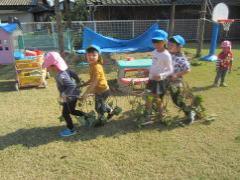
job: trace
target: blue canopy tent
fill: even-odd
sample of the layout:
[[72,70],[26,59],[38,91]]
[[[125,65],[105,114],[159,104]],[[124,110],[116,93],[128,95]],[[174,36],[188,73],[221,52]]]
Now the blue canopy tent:
[[152,51],[153,47],[151,39],[154,32],[154,31],[159,29],[159,27],[157,23],[155,23],[145,32],[141,35],[133,39],[127,40],[122,40],[104,36],[95,32],[89,28],[85,28],[83,34],[83,41],[82,50],[77,50],[76,52],[80,54],[86,53],[85,52],[84,48],[85,49],[91,45],[94,44],[94,45],[98,45],[101,49],[102,53],[117,53],[138,52],[145,52]]

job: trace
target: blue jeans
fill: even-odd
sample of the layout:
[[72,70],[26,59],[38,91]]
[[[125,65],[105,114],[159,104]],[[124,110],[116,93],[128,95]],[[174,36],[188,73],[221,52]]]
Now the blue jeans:
[[219,79],[221,84],[223,84],[224,83],[226,75],[228,71],[228,69],[218,69],[217,72],[214,83],[217,84],[219,83]]

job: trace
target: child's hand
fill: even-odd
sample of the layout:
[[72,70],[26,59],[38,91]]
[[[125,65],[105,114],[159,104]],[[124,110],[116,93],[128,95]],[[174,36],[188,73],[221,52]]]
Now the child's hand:
[[175,74],[171,75],[171,80],[175,80],[179,77]]

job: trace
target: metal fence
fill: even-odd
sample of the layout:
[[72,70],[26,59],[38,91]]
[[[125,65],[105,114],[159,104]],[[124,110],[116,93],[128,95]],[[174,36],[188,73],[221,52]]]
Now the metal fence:
[[[71,23],[71,27],[67,27],[66,23],[63,23],[64,31],[65,43],[65,47],[68,51],[74,47],[77,48],[81,47],[83,27],[88,27],[94,30],[95,32],[103,34],[103,35],[121,39],[130,39],[138,36],[147,30],[153,23],[158,23],[161,29],[168,31],[170,22],[169,20],[118,20],[114,21],[74,21]],[[33,23],[22,23],[23,33],[24,31],[24,37],[25,47],[36,47],[44,49],[57,49],[58,45],[57,37],[56,33],[57,33],[56,22],[35,22]],[[175,27],[175,34],[180,34],[184,36],[188,41],[197,41],[198,33],[198,28],[201,20],[195,19],[176,19],[174,23]],[[240,40],[240,22],[236,23],[233,23],[227,38],[231,39]],[[214,23],[206,20],[205,25],[205,40],[211,40],[211,30]],[[220,33],[220,38],[225,35],[222,29]]]

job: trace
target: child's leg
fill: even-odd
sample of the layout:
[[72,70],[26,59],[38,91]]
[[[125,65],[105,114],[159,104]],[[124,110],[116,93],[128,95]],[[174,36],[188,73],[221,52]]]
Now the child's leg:
[[65,103],[63,105],[62,115],[64,118],[66,122],[67,126],[68,129],[72,130],[74,128],[71,116],[70,117],[69,107],[68,109],[68,105],[69,104]]
[[163,105],[163,96],[161,97],[156,97],[157,104],[158,108],[158,111],[160,118],[163,117],[164,110]]
[[183,110],[186,115],[185,108],[186,110],[186,103],[184,102],[184,98],[182,96],[182,88],[180,87],[172,87],[171,85],[170,89],[170,93],[173,103],[178,107]]
[[216,86],[218,84],[219,80],[221,77],[221,70],[218,69],[217,72],[214,83]]
[[221,75],[221,85],[224,85],[226,75],[228,70],[222,70]]
[[69,113],[70,111],[70,114],[77,116],[85,116],[86,114],[82,111],[77,110],[75,109],[76,107],[77,100],[73,100],[68,102],[67,102]]

